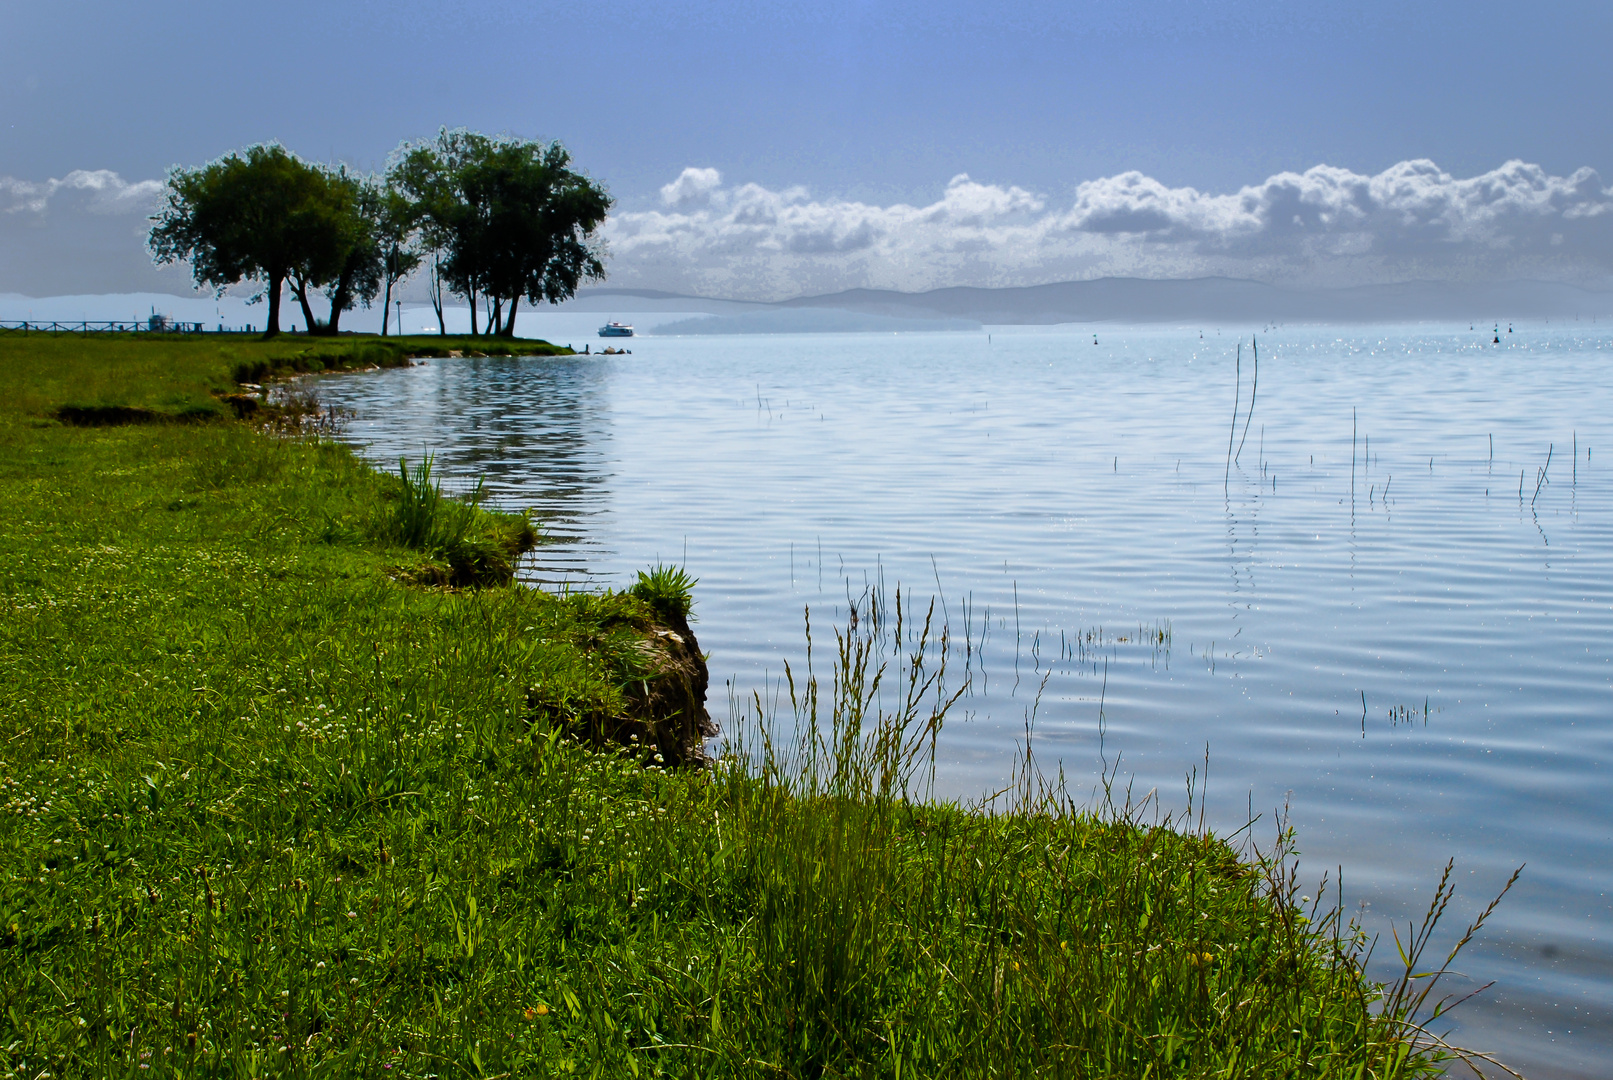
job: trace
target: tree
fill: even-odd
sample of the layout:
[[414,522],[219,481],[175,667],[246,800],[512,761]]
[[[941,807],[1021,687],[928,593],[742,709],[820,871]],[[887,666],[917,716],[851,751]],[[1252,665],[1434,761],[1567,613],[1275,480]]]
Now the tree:
[[367,309],[380,291],[385,272],[386,250],[381,234],[387,192],[373,177],[356,178],[341,167],[322,170],[327,184],[325,232],[319,239],[319,249],[331,256],[324,273],[310,278],[322,285],[330,307],[329,321],[323,325],[312,321],[311,310],[304,299],[303,307],[312,330],[333,335],[339,332],[340,315],[360,303]]
[[[286,279],[304,314],[310,333],[324,335],[338,334],[341,314],[360,304],[367,308],[380,290],[383,273],[384,253],[379,234],[384,193],[374,179],[352,175],[343,167],[314,166],[319,181],[302,217],[296,237],[296,255]],[[329,319],[317,320],[310,299],[311,290],[322,289],[329,303]]]
[[246,280],[263,286],[255,300],[267,295],[269,306],[265,337],[279,334],[280,291],[295,268],[305,265],[309,235],[314,232],[328,186],[320,170],[297,159],[277,144],[263,144],[230,154],[198,169],[175,168],[169,172],[166,205],[154,220],[147,246],[158,265],[188,260],[197,285],[214,289],[220,297],[228,287]]
[[391,185],[411,201],[417,210],[423,241],[435,254],[437,272],[450,291],[469,301],[473,333],[478,333],[478,299],[488,303],[487,333],[513,337],[519,300],[559,302],[572,296],[582,281],[603,279],[604,269],[596,235],[612,204],[603,188],[570,168],[570,156],[562,145],[494,138],[462,130],[443,130],[433,142],[401,146],[388,175]]
[[[169,175],[166,206],[154,220],[148,246],[158,264],[189,260],[197,283],[223,293],[226,288],[246,280],[259,282],[270,304],[265,336],[278,335],[281,292],[288,285],[300,305],[309,333],[338,333],[341,314],[359,304],[368,306],[379,292],[386,268],[382,228],[386,194],[374,179],[352,175],[343,167],[330,168],[303,162],[276,144],[253,146],[195,170],[176,168]],[[309,293],[322,288],[331,308],[328,320],[316,319]]]
[[398,151],[388,172],[389,185],[407,199],[414,208],[424,245],[432,252],[434,295],[445,289],[470,301],[472,332],[476,333],[477,299],[481,284],[475,268],[484,230],[481,209],[464,189],[464,174],[472,162],[483,153],[488,138],[461,130],[451,131],[444,129],[433,144],[404,145]]
[[[469,301],[473,334],[478,332],[479,306],[486,304],[487,333],[513,336],[519,301],[557,302],[571,297],[582,282],[605,277],[597,235],[612,203],[604,188],[571,169],[570,155],[558,142],[546,144],[444,129],[433,142],[401,146],[385,181],[302,161],[274,143],[250,147],[197,169],[174,168],[169,175],[166,206],[153,220],[148,246],[158,264],[190,261],[196,282],[221,293],[242,281],[258,281],[270,304],[265,336],[278,335],[281,293],[289,285],[311,333],[337,334],[342,314],[358,305],[369,306],[381,291],[389,308],[394,287],[431,256],[433,300],[442,329],[441,300],[443,288]],[[316,319],[310,295],[321,289],[329,302],[328,320]]]
[[[418,216],[410,201],[389,184],[377,188],[380,203],[376,235],[382,250],[382,279],[384,284],[382,336],[388,332],[388,314],[394,285],[416,271],[423,261],[423,254],[416,244]],[[400,312],[398,330],[399,335],[404,333]]]

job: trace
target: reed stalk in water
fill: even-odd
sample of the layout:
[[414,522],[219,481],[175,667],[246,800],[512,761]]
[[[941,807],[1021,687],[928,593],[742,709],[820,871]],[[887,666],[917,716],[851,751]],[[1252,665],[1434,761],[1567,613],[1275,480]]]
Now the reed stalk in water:
[[1235,394],[1234,407],[1229,435],[1229,439],[1224,480],[1224,490],[1229,488],[1231,467],[1233,454],[1233,441],[1236,435],[1238,414],[1241,402],[1241,341],[1237,346],[1235,357]]
[[1247,437],[1249,425],[1256,402],[1258,387],[1258,340],[1252,337],[1253,360],[1253,373],[1250,405],[1245,417],[1245,422],[1242,437],[1239,441],[1237,452],[1234,456],[1234,463],[1241,457],[1241,451]]

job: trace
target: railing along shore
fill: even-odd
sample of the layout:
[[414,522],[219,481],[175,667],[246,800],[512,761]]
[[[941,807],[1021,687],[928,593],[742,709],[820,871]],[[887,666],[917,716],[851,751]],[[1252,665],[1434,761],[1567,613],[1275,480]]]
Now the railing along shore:
[[[203,322],[157,321],[147,319],[143,320],[63,321],[0,321],[0,333],[72,333],[84,335],[92,333],[176,333],[191,334],[208,332]],[[221,323],[216,332],[249,332],[250,328],[227,330]]]

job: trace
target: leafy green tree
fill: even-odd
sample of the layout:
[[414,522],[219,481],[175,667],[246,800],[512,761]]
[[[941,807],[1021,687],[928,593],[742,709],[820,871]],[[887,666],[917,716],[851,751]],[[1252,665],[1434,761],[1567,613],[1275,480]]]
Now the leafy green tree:
[[[292,274],[292,281],[313,333],[338,334],[341,314],[359,304],[368,308],[380,291],[385,271],[386,251],[381,233],[386,197],[385,189],[373,178],[352,176],[344,167],[321,170],[326,183],[319,232],[310,237],[305,276],[300,269]],[[306,298],[308,284],[322,285],[330,309],[329,322],[318,323]]]
[[443,130],[434,141],[401,147],[388,174],[391,185],[411,201],[417,210],[423,242],[434,252],[441,281],[470,304],[473,333],[478,333],[478,301],[488,304],[487,333],[513,337],[519,300],[559,302],[572,296],[583,281],[603,279],[604,271],[597,235],[612,203],[603,187],[571,169],[570,155],[561,144],[496,138],[462,130]]
[[156,263],[190,262],[195,282],[222,295],[227,288],[247,280],[263,286],[255,300],[267,296],[269,306],[265,337],[278,335],[281,289],[296,268],[306,266],[309,237],[317,232],[328,186],[319,168],[306,164],[277,144],[262,144],[229,154],[198,169],[173,168],[168,177],[166,204],[156,217],[147,244]]
[[425,247],[433,253],[433,287],[464,297],[470,302],[473,334],[476,330],[477,300],[482,282],[475,272],[485,229],[484,215],[464,187],[464,174],[490,140],[471,132],[442,130],[435,142],[401,146],[387,175],[390,186],[404,196],[414,208]]
[[[331,168],[304,162],[274,143],[234,152],[198,169],[175,168],[169,174],[166,205],[154,219],[148,243],[155,262],[189,261],[196,282],[219,293],[243,281],[255,281],[263,287],[254,300],[267,296],[269,307],[265,336],[278,335],[282,291],[288,286],[300,305],[309,333],[338,333],[341,314],[360,304],[368,306],[379,292],[385,272],[385,240],[383,230],[387,194],[375,180],[350,174],[344,167]],[[315,317],[309,294],[322,288],[331,308],[328,320]]]
[[[380,202],[376,236],[382,251],[381,273],[384,286],[382,336],[388,333],[388,316],[394,286],[417,270],[425,258],[417,243],[418,215],[413,204],[390,184],[377,187]],[[398,334],[404,333],[400,316]]]

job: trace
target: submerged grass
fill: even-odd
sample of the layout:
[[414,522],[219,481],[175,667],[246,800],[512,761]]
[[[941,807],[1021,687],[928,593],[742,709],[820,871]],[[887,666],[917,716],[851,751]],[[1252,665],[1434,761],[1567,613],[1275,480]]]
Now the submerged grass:
[[[1431,1073],[1445,1052],[1422,1031],[1432,1013],[1426,977],[1383,989],[1364,979],[1361,933],[1297,894],[1286,829],[1269,848],[1233,848],[1192,819],[1111,800],[1090,813],[1040,778],[1028,749],[1013,787],[983,806],[929,799],[935,739],[965,680],[946,670],[947,632],[905,598],[871,597],[857,626],[839,631],[825,675],[812,654],[790,676],[788,713],[755,707],[735,720],[729,755],[707,770],[673,773],[572,742],[555,711],[531,711],[532,692],[586,712],[619,709],[642,668],[641,636],[663,608],[687,616],[691,579],[658,566],[631,593],[559,597],[515,586],[454,591],[408,587],[395,571],[482,511],[442,495],[427,463],[384,478],[330,442],[262,434],[239,424],[76,428],[41,419],[60,404],[35,376],[52,358],[11,351],[0,370],[0,672],[0,1071],[13,1076],[719,1076],[1402,1077]],[[1421,972],[1422,931],[1408,940],[1407,973]]]

